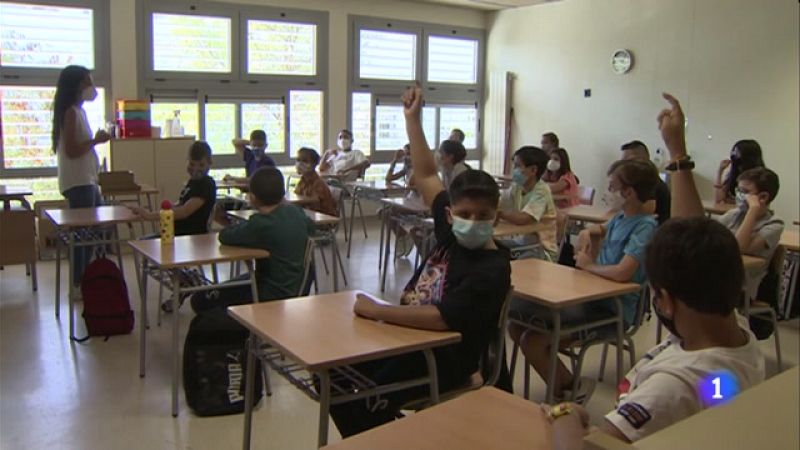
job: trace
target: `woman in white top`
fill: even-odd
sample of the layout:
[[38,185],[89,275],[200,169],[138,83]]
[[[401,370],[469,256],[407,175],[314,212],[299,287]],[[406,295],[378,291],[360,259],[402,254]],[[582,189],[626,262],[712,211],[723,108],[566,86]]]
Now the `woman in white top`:
[[441,142],[437,155],[438,165],[439,163],[443,183],[448,189],[453,179],[463,172],[471,168],[464,162],[467,154],[465,147],[460,142],[452,140],[446,140]]
[[[105,131],[99,131],[93,136],[83,106],[84,101],[93,101],[98,95],[90,72],[86,67],[72,65],[64,68],[60,74],[53,103],[52,146],[57,158],[59,190],[66,199],[70,208],[78,208],[99,206],[101,202],[100,192],[97,185],[98,159],[93,146],[109,141],[110,137]],[[91,257],[92,249],[88,247],[80,247],[75,250],[73,269],[73,284],[79,285],[85,267]]]
[[370,162],[363,152],[352,148],[353,140],[353,134],[348,130],[344,129],[339,132],[337,143],[337,148],[328,150],[323,154],[321,163],[319,167],[320,173],[327,175],[337,175],[342,176],[343,181],[354,181],[359,178],[364,171],[370,166]]

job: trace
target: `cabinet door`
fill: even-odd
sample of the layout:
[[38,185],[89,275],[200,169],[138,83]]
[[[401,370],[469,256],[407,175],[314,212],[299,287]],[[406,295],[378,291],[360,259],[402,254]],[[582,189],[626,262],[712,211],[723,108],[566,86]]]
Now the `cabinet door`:
[[151,139],[124,139],[120,140],[111,140],[110,155],[111,165],[110,170],[115,171],[122,171],[127,170],[133,172],[135,182],[139,184],[144,184],[152,186],[156,186],[156,178],[154,156],[154,141]]
[[186,170],[188,150],[194,141],[193,139],[174,138],[172,139],[165,139],[155,140],[155,150],[154,148],[155,160],[156,184],[160,191],[162,197],[168,199],[175,201],[179,200],[180,191],[188,179],[188,175]]

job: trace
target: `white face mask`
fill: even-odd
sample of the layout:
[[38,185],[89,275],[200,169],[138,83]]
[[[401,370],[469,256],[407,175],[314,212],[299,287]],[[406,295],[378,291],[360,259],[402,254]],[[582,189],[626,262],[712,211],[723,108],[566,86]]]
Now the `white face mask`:
[[95,100],[98,94],[98,93],[94,85],[90,85],[83,89],[82,94],[81,92],[81,97],[84,101],[88,101],[90,102]]
[[310,168],[308,164],[303,162],[296,162],[295,166],[296,170],[299,175],[303,175],[310,171]]
[[610,208],[614,210],[618,210],[622,208],[626,201],[625,197],[621,193],[620,191],[607,191],[603,196],[603,202]]
[[547,170],[551,171],[552,172],[556,172],[560,170],[561,166],[559,161],[554,160],[550,159],[547,165]]
[[350,149],[352,143],[352,139],[342,138],[338,140],[338,147],[343,150],[348,149]]
[[737,189],[736,191],[735,200],[736,205],[739,209],[743,210],[747,210],[749,207],[749,205],[747,201],[747,194]]

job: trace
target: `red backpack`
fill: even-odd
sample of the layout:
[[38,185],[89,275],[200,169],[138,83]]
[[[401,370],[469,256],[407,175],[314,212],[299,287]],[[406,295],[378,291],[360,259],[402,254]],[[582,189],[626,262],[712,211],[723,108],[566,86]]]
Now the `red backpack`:
[[86,268],[82,280],[81,288],[83,297],[84,307],[83,315],[88,333],[88,336],[77,341],[84,341],[90,336],[107,336],[131,333],[134,325],[134,317],[130,305],[127,288],[123,275],[115,263],[104,257],[100,257],[91,262]]

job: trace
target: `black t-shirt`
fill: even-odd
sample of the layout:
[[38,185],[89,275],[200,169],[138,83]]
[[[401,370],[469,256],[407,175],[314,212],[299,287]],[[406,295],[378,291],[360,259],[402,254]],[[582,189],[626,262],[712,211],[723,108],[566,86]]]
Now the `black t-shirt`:
[[208,232],[208,223],[216,198],[216,185],[214,180],[207,175],[198,179],[189,179],[180,194],[179,205],[183,205],[191,199],[196,197],[204,200],[203,204],[199,209],[189,216],[181,220],[175,220],[175,235],[182,235],[202,234]]
[[670,218],[671,204],[671,196],[669,187],[664,181],[659,178],[655,191],[656,210],[658,226],[660,225]]
[[481,356],[496,331],[501,308],[510,286],[510,252],[504,246],[494,250],[477,249],[471,250],[458,245],[447,219],[446,208],[451,204],[447,191],[442,191],[435,199],[431,208],[435,226],[436,246],[406,287],[400,303],[409,304],[434,304],[438,309],[443,319],[450,329],[462,333],[462,339],[460,343],[437,349],[435,353],[440,382],[444,388],[457,386],[463,383],[477,370]]

